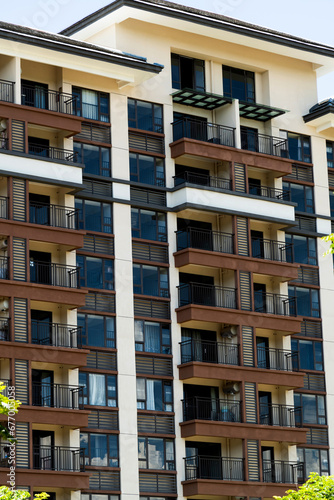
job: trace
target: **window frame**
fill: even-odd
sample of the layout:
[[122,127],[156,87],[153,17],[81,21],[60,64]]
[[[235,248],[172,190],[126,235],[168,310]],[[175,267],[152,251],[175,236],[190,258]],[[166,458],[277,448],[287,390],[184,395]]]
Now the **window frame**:
[[[280,137],[281,137],[287,140],[287,144],[289,156],[291,160],[307,163],[309,164],[312,163],[312,155],[311,136],[306,135],[285,130],[280,130]],[[291,150],[289,140],[293,138],[288,136],[290,134],[299,138],[301,146],[300,149],[300,158],[292,158],[291,155]],[[308,140],[308,145],[309,153],[308,155],[305,151],[304,140]]]
[[[83,448],[85,451],[89,451],[87,456],[85,452],[85,465],[87,466],[110,467],[119,467],[119,448],[118,435],[109,433],[85,432],[80,432],[80,444],[82,436],[87,436],[88,440],[87,442],[88,446],[86,447],[89,449]],[[92,449],[91,440],[92,442],[91,436],[93,435],[104,436],[107,444],[106,448],[107,452],[107,457],[108,465],[100,465],[92,464],[91,461],[97,457],[92,457]],[[109,442],[113,439],[117,440],[116,441],[117,456],[110,456],[110,447],[111,443]],[[117,463],[117,465],[115,464],[110,465],[114,459]]]
[[[175,471],[176,464],[175,461],[175,446],[174,439],[166,438],[153,437],[149,436],[150,437],[138,436],[138,459],[139,469],[150,470],[158,470]],[[164,458],[164,466],[160,469],[154,469],[149,467],[149,461],[150,459],[149,454],[149,440],[158,440],[163,442]],[[173,449],[173,460],[167,460],[166,444],[171,442]],[[139,443],[144,443],[145,454],[145,458],[140,458]],[[145,462],[146,466],[142,466],[143,462]]]
[[[73,114],[84,118],[90,120],[95,121],[99,121],[105,123],[110,123],[110,97],[109,93],[92,89],[84,88],[85,87],[72,86],[72,93],[73,97],[77,97],[77,99],[73,101],[73,108],[74,106]],[[83,116],[82,112],[83,104],[82,95],[82,91],[87,91],[96,93],[97,97],[97,109],[98,119],[90,118],[92,117]],[[108,114],[101,112],[101,102],[102,98],[107,98],[108,104]],[[103,119],[104,116],[107,119]]]
[[[154,186],[165,187],[165,160],[162,158],[149,155],[145,155],[140,153],[135,153],[131,152],[129,153],[130,175],[130,181],[139,183],[152,185]],[[140,179],[140,157],[143,157],[152,159],[153,169],[153,173],[154,183],[143,183]],[[158,161],[162,163],[163,171],[163,177],[160,178],[157,174],[157,165]],[[136,163],[136,173],[132,173],[132,167],[134,163],[131,161],[132,157],[136,157],[134,159]]]
[[[79,371],[79,384],[83,389],[83,394],[81,398],[82,400],[82,404],[86,406],[90,406],[108,408],[113,408],[117,407],[118,396],[117,385],[117,376],[115,375],[102,373],[86,372]],[[105,379],[105,405],[95,405],[90,402],[90,375],[94,376],[99,375],[103,375]],[[108,384],[113,383],[115,387],[115,397],[109,397],[108,392]],[[114,381],[110,383],[109,379],[114,379]],[[83,384],[83,379],[86,381]],[[110,402],[112,404],[107,404]]]
[[[227,97],[239,99],[242,102],[252,103],[256,103],[255,78],[255,72],[225,65],[222,66],[223,90],[223,95]],[[240,72],[240,77],[242,73],[244,86],[244,93],[247,99],[241,99],[233,90],[233,72]],[[252,95],[248,95],[249,92],[247,88],[247,78],[252,79],[253,83],[253,88]],[[225,84],[225,80],[229,82],[229,91]],[[225,72],[229,72],[229,77],[225,76]]]
[[[84,318],[84,322],[85,324],[81,332],[81,346],[87,346],[98,347],[111,348],[116,349],[116,322],[114,316],[109,316],[89,313],[85,313],[77,312],[77,322],[78,326],[82,326],[79,320],[79,316]],[[88,329],[88,324],[89,316],[95,316],[101,318],[103,322],[104,338],[104,344],[103,346],[95,344],[88,343],[89,336]],[[113,320],[114,325],[113,328],[113,337],[108,337],[107,334],[108,330],[107,329],[107,320]],[[82,342],[82,338],[86,338],[86,343]],[[86,334],[82,334],[85,328]],[[108,345],[108,343],[112,344],[114,345]]]
[[[306,210],[304,211],[299,210],[297,206],[296,208],[296,212],[301,212],[307,214],[314,214],[315,212],[314,197],[314,186],[307,185],[299,183],[287,181],[283,181],[283,186],[282,184],[284,195],[286,200],[296,203],[292,198],[292,191],[291,187],[297,186],[301,186],[303,189],[304,206]],[[307,189],[311,189],[312,195],[312,204],[310,205],[308,201],[307,194]],[[309,206],[310,210],[307,210]]]
[[[311,288],[305,287],[298,285],[299,286],[293,285],[288,285],[288,293],[289,297],[296,297],[296,311],[297,315],[304,316],[312,318],[320,318],[320,313],[321,309],[320,302],[320,296],[319,289],[317,288]],[[300,289],[306,291],[308,291],[309,295],[309,304],[310,308],[311,316],[307,316],[299,313],[298,310],[298,297],[296,293],[296,289]],[[313,308],[312,303],[313,305],[312,298],[312,292],[313,292],[316,291],[318,296],[318,307],[317,309]],[[293,288],[293,295],[289,293],[291,292]],[[312,312],[317,312],[317,314],[312,314]]]
[[[167,218],[166,213],[143,209],[131,207],[131,229],[133,238],[143,239],[150,241],[167,242]],[[154,215],[156,219],[155,221],[156,239],[152,240],[148,240],[142,237],[143,230],[142,225],[142,212],[148,212]],[[159,231],[159,218],[160,214],[164,216],[165,228],[163,233]],[[138,221],[138,228],[134,228],[132,222],[133,224],[133,219],[132,215],[137,212],[136,218]],[[139,235],[133,235],[134,231],[138,231]]]
[[[182,60],[186,59],[192,63],[191,78],[192,76],[192,85],[190,89],[195,91],[206,92],[205,64],[205,60],[187,56],[180,55],[172,52],[171,55],[171,80],[172,88],[175,89],[182,90],[190,87],[182,85],[182,77],[181,72]],[[196,85],[196,72],[195,65],[197,64],[201,66],[201,70],[203,79],[203,86]],[[177,81],[174,77],[175,73],[174,68],[178,69],[179,78]]]
[[[327,416],[326,399],[325,395],[312,394],[306,393],[298,393],[294,392],[294,404],[295,408],[300,408],[301,410],[299,419],[303,426],[306,427],[310,425],[327,425]],[[317,421],[312,422],[308,422],[304,420],[304,409],[306,406],[303,402],[303,396],[310,397],[314,398],[315,406],[315,420]],[[323,413],[318,409],[322,406],[319,403],[320,399],[318,398],[322,398],[324,411]],[[298,417],[296,412],[295,417],[297,422]],[[323,421],[320,420],[323,419]]]
[[[326,153],[327,163],[327,167],[333,169],[334,167],[334,141],[330,141],[326,140]],[[331,148],[331,156],[329,159],[329,153],[328,149]],[[329,166],[329,161],[332,164],[330,165]]]
[[[133,277],[135,274],[134,269],[139,267],[140,271],[140,284],[137,284],[133,279],[133,292],[134,294],[158,297],[169,298],[169,276],[168,267],[161,267],[153,265],[141,264],[133,263]],[[144,293],[144,274],[143,272],[145,268],[156,269],[157,273],[158,295],[151,295]],[[161,272],[162,270],[166,273],[167,279],[167,288],[162,287],[162,282],[161,278],[162,274]]]
[[[77,254],[76,259],[77,257],[77,267],[79,267],[79,279],[81,287],[86,288],[97,290],[114,290],[114,259],[110,259],[99,257],[91,256],[89,255]],[[101,261],[102,265],[102,287],[98,288],[94,288],[88,284],[87,269],[87,259],[96,260]],[[110,280],[105,278],[106,272],[107,274],[106,267],[107,265],[112,266],[112,279]],[[111,286],[105,286],[109,284]]]
[[[163,134],[164,132],[164,114],[163,105],[158,103],[136,99],[128,98],[128,127],[133,128],[139,130],[144,130],[148,132],[153,132]],[[152,109],[151,118],[152,116],[151,126],[147,128],[140,128],[138,125],[138,103],[150,104]],[[130,118],[130,101],[133,101],[134,111],[135,118]],[[156,116],[157,107],[156,109],[155,106],[159,107],[161,111],[161,123],[158,123],[159,117]]]
[[[144,377],[137,377],[136,382],[136,392],[137,410],[154,411],[154,412],[159,411],[170,413],[174,411],[173,387],[172,380],[156,379],[152,379]],[[147,381],[150,381],[153,380],[156,382],[161,382],[162,404],[162,410],[153,410],[147,409]],[[144,381],[145,393],[145,399],[138,398],[139,385],[139,381]],[[166,396],[170,393],[170,399]],[[170,387],[170,392],[166,389]]]
[[[324,363],[322,346],[322,342],[313,340],[303,339],[291,338],[291,350],[298,354],[297,355],[298,369],[302,370],[311,371],[317,371],[324,372]],[[301,355],[300,343],[309,344],[307,345],[312,345],[312,353],[313,361],[312,359],[313,368],[304,367],[302,362],[301,364],[301,359],[305,359]],[[317,361],[317,356],[316,345],[319,345],[321,348],[321,368],[315,368],[319,361]],[[294,347],[295,343],[296,345],[295,349]]]
[[[287,243],[287,239],[291,238],[292,250],[292,260],[288,262],[296,262],[300,264],[304,264],[316,266],[318,265],[317,248],[316,239],[312,237],[301,235],[297,235],[286,233],[285,236],[286,243],[290,244],[289,243],[289,240]],[[296,260],[295,253],[295,247],[294,240],[295,236],[297,238],[304,238],[306,239],[307,249],[307,262],[299,262],[299,260]],[[310,249],[310,240],[314,241],[315,245],[315,255],[316,256],[312,255],[313,250]],[[288,259],[288,251],[287,253],[287,261]]]
[[[113,207],[111,203],[104,202],[95,200],[84,199],[80,198],[75,198],[75,204],[80,203],[81,203],[81,207],[77,207],[76,204],[75,207],[78,211],[78,221],[79,229],[86,230],[86,202],[94,203],[100,206],[100,224],[101,230],[95,230],[87,229],[87,231],[101,232],[101,233],[110,235],[113,234]],[[110,207],[110,211],[111,215],[110,219],[110,223],[105,223],[104,210],[105,206]],[[111,229],[108,231],[102,230],[105,228]]]
[[[136,352],[153,352],[157,354],[171,354],[171,337],[170,324],[144,320],[139,320],[135,319],[134,323],[135,339],[135,348]],[[159,352],[153,351],[145,351],[146,326],[150,323],[159,324],[159,332],[160,350]],[[136,324],[142,324],[143,339],[142,341],[136,340]],[[169,330],[169,334],[170,344],[163,344],[163,331],[167,326]],[[138,345],[142,345],[142,349],[138,349]]]
[[[94,175],[105,178],[111,178],[111,148],[106,146],[102,146],[95,144],[90,144],[77,140],[73,140],[73,151],[78,154],[78,162],[84,164],[85,166],[83,170],[83,175]],[[99,172],[98,174],[85,171],[86,166],[85,162],[85,155],[84,150],[85,146],[93,147],[98,149],[99,160],[98,161]],[[104,150],[108,151],[108,168],[103,167],[102,152]],[[80,151],[76,150],[75,148],[79,149],[80,145]]]
[[[329,475],[330,466],[329,459],[329,449],[307,448],[297,447],[297,459],[300,464],[301,461],[304,465],[304,469],[306,473],[307,469],[307,462],[305,458],[305,451],[313,450],[311,451],[313,452],[317,452],[318,454],[319,474],[322,475]],[[322,464],[323,464],[323,459],[322,455],[326,453],[327,455],[327,468],[324,468]],[[302,460],[300,460],[300,455],[302,455]]]

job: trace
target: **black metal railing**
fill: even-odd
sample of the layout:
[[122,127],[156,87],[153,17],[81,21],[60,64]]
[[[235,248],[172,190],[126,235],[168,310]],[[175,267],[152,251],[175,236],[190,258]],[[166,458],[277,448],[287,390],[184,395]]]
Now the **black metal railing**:
[[276,426],[293,427],[301,427],[300,421],[301,409],[300,407],[289,406],[277,404],[264,404],[260,403],[259,408],[259,424],[264,425]]
[[7,257],[0,257],[0,279],[9,279],[9,258]]
[[196,419],[213,421],[228,422],[241,422],[241,401],[234,401],[212,398],[204,398],[194,397],[192,398],[187,398],[182,401],[183,405],[183,421],[187,421]]
[[0,468],[7,468],[9,467],[10,451],[10,443],[6,442],[0,442]]
[[215,144],[223,145],[233,147],[235,146],[235,129],[231,127],[215,124],[201,120],[200,120],[185,117],[172,122],[173,132],[173,141],[176,141],[182,138],[188,138]]
[[0,149],[7,150],[9,150],[9,141],[7,137],[0,137]]
[[0,340],[4,341],[8,341],[10,340],[9,321],[8,319],[0,319]]
[[283,138],[277,137],[272,136],[264,134],[260,134],[256,131],[252,132],[249,130],[245,131],[241,129],[241,139],[242,149],[244,149],[269,155],[282,157],[287,158],[289,157],[288,152],[288,140]]
[[78,161],[77,156],[77,152],[70,150],[62,149],[49,146],[45,146],[29,142],[28,147],[28,152],[30,155],[37,156],[43,158],[51,159],[61,161],[65,161],[69,162],[74,163]]
[[31,320],[31,339],[33,344],[46,345],[60,347],[79,348],[81,347],[80,338],[82,327],[71,325],[54,323],[35,320]]
[[[0,218],[4,219],[8,219],[8,197],[2,196],[0,196]],[[1,139],[0,141],[1,143]]]
[[283,295],[273,294],[265,292],[259,291],[254,291],[254,311],[262,313],[278,315],[287,316],[296,316],[296,298]]
[[32,223],[70,229],[78,229],[78,218],[79,210],[71,207],[66,207],[57,205],[35,202],[30,202],[30,213],[29,211],[30,222]]
[[187,248],[193,248],[217,252],[230,254],[234,253],[233,235],[232,234],[216,231],[193,228],[194,227],[188,227],[187,229],[176,232],[177,244],[177,251]]
[[226,288],[218,286],[195,283],[191,283],[178,286],[179,307],[190,304],[202,305],[223,308],[237,309],[236,290],[232,288]]
[[[292,244],[287,244],[283,242],[272,240],[257,238],[251,238],[252,257],[267,260],[282,262],[287,262],[289,258],[292,254]],[[288,261],[291,262],[291,260]]]
[[33,447],[33,469],[45,470],[64,471],[79,472],[84,470],[85,464],[84,449],[59,446],[45,446],[42,445]]
[[1,378],[0,381],[5,387],[3,391],[2,390],[1,395],[8,397],[8,388],[11,384],[11,380],[9,379],[5,379]]
[[32,260],[30,262],[30,281],[33,283],[72,288],[80,288],[79,273],[79,268],[74,266],[68,266],[60,264],[43,262]]
[[76,105],[77,97],[70,94],[46,89],[39,87],[23,84],[21,88],[21,104],[24,105],[66,114],[73,114]]
[[83,386],[75,386],[64,384],[51,384],[40,382],[32,382],[32,405],[36,406],[58,408],[75,409],[73,410],[83,409],[82,399],[83,401]]
[[0,80],[0,101],[10,102],[13,103],[14,101],[14,82],[9,81],[1,79]]
[[185,458],[185,480],[206,479],[221,480],[244,481],[244,459],[240,458],[211,457],[209,456],[193,456]]
[[262,460],[263,477],[263,481],[269,483],[278,483],[297,484],[300,478],[304,476],[304,463],[291,462],[271,460]]
[[270,348],[257,346],[257,366],[258,368],[274,370],[293,371],[298,371],[298,352],[273,348]]
[[283,200],[289,201],[290,197],[290,191],[285,190],[266,186],[260,186],[251,182],[249,182],[249,194],[251,194],[263,197],[268,198]]
[[231,191],[232,189],[232,180],[221,177],[212,176],[205,174],[201,174],[188,171],[183,171],[185,172],[180,173],[173,177],[174,181],[174,186],[177,186],[186,183],[194,184],[204,186],[210,187],[218,189],[223,189]]
[[226,343],[211,341],[189,339],[180,343],[181,351],[181,364],[187,363],[192,361],[196,361],[209,363],[233,365],[239,365],[239,344]]

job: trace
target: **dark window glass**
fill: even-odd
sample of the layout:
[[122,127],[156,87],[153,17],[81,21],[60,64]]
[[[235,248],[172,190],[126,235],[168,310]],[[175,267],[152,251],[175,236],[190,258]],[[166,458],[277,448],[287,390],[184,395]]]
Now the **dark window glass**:
[[100,289],[113,290],[114,285],[113,282],[113,260],[77,255],[77,266],[80,267],[80,285],[84,287]]
[[297,235],[292,235],[286,234],[286,244],[292,244],[292,248],[287,249],[287,262],[295,262],[303,264],[317,265],[317,261],[316,240],[315,238]]
[[84,346],[88,345],[93,346],[115,348],[115,318],[113,317],[90,314],[83,314],[79,313],[77,316],[77,322],[78,326],[82,327],[81,340],[81,344]]
[[73,149],[78,155],[78,162],[85,165],[83,174],[99,175],[105,177],[111,177],[110,160],[110,149],[108,148],[87,144],[77,142],[73,142]]
[[326,141],[326,146],[327,160],[327,164],[328,168],[334,168],[334,142],[330,141]]
[[241,101],[251,102],[255,102],[255,76],[253,72],[227,66],[223,66],[223,92],[226,97],[231,97],[237,99]]
[[289,286],[289,297],[296,297],[297,307],[297,315],[304,316],[316,317],[320,317],[319,295],[319,291],[316,289],[312,289],[300,287]]
[[93,494],[81,493],[81,500],[119,500],[119,495],[115,495],[101,494]]
[[287,139],[288,143],[289,155],[291,159],[308,163],[312,163],[311,152],[310,137],[290,132],[285,131],[281,131],[281,136]]
[[172,78],[172,87],[176,89],[185,89],[185,88],[202,91],[205,91],[205,61],[197,59],[182,56],[175,54],[171,54]]
[[311,472],[316,472],[320,475],[329,475],[329,463],[328,450],[324,450],[309,448],[297,448],[297,452],[298,462],[304,463],[305,467],[305,477],[309,476]]
[[87,89],[83,89],[78,87],[72,87],[72,95],[77,98],[73,102],[73,114],[89,119],[93,120],[97,120],[105,122],[110,122],[109,113],[109,95],[106,93]]
[[170,328],[169,324],[147,321],[135,320],[135,347],[137,351],[170,354],[171,352],[171,345]]
[[138,448],[139,468],[144,469],[169,470],[175,470],[174,445],[173,440],[160,438],[146,437],[138,437]]
[[108,203],[96,202],[97,201],[77,199],[75,201],[75,207],[79,212],[79,229],[85,229],[89,231],[94,231],[112,234],[112,205]]
[[131,128],[136,128],[142,130],[163,133],[163,107],[162,105],[144,101],[135,100],[128,98],[128,126]]
[[285,198],[297,204],[296,210],[309,213],[314,213],[314,206],[313,187],[294,183],[283,182],[283,190],[285,194]]
[[133,264],[133,287],[134,293],[139,294],[162,297],[169,297],[168,276],[168,268],[161,268],[154,266],[137,264]]
[[129,157],[130,159],[130,180],[137,182],[164,187],[165,185],[165,168],[163,159],[145,155],[140,154],[130,153]]
[[294,393],[294,405],[301,408],[301,416],[303,424],[313,424],[326,425],[327,420],[326,419],[325,396],[320,395],[308,394],[300,394]]
[[330,207],[330,216],[333,217],[334,217],[334,191],[329,191]]
[[83,400],[79,402],[85,405],[117,407],[117,394],[116,375],[108,375],[96,373],[79,372],[79,383],[83,388]]
[[137,378],[137,408],[142,409],[156,411],[160,411],[173,412],[173,401],[172,384],[170,381],[166,381],[154,379]]
[[85,449],[85,465],[100,467],[118,467],[118,436],[113,434],[89,433],[80,433],[80,448]]
[[322,343],[315,341],[303,340],[291,339],[291,346],[292,350],[298,352],[298,358],[299,368],[302,370],[323,370],[323,362]]
[[167,238],[166,219],[166,214],[152,211],[133,208],[131,210],[131,214],[132,236],[136,238],[140,238],[149,240],[166,242]]
[[48,85],[42,83],[21,79],[21,101],[22,105],[34,107],[42,109],[48,109]]

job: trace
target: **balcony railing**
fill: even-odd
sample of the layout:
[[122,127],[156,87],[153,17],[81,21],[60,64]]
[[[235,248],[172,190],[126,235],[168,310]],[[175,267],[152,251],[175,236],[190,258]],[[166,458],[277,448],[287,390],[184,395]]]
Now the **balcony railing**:
[[41,470],[66,471],[77,472],[83,471],[85,466],[84,450],[79,448],[72,448],[60,446],[45,446],[42,445],[33,447],[33,468]]
[[7,257],[0,257],[0,279],[9,279],[9,258]]
[[73,152],[72,150],[68,150],[49,146],[42,146],[42,145],[29,142],[28,147],[28,152],[30,155],[37,156],[43,158],[69,162],[74,163],[78,161],[77,156],[77,152]]
[[244,481],[244,459],[240,458],[211,457],[209,456],[193,456],[185,458],[185,480],[207,479],[218,480]]
[[249,194],[251,194],[267,198],[283,200],[289,201],[290,199],[290,192],[285,190],[270,187],[266,186],[258,186],[257,184],[253,184],[249,181]]
[[23,84],[21,88],[21,101],[22,105],[53,111],[66,114],[73,114],[76,106],[77,97],[70,94],[55,91],[29,85]]
[[9,379],[5,379],[1,378],[0,381],[5,387],[3,391],[0,393],[4,396],[8,397],[8,388],[11,384],[11,380]]
[[254,291],[254,311],[262,313],[286,316],[296,316],[296,298],[283,295],[273,294],[260,291]]
[[177,251],[187,248],[192,248],[205,250],[223,253],[232,254],[234,253],[233,235],[232,234],[216,231],[199,229],[190,227],[186,229],[176,232],[177,242]]
[[0,149],[5,150],[9,150],[9,141],[7,137],[0,137]]
[[298,354],[296,351],[292,351],[279,349],[263,347],[257,346],[257,367],[263,369],[275,370],[292,371],[298,371]]
[[182,401],[183,405],[183,421],[187,421],[196,419],[213,421],[228,422],[241,422],[241,401],[231,401],[213,398],[204,398],[194,397],[192,398],[188,398]]
[[258,238],[252,238],[252,257],[267,260],[282,262],[287,262],[289,258],[292,254],[292,244],[287,244],[278,241]]
[[275,426],[292,427],[301,426],[300,422],[301,408],[299,407],[289,406],[277,404],[259,404],[259,424],[264,425]]
[[189,283],[178,286],[179,307],[190,304],[202,305],[223,308],[237,309],[236,290],[232,288],[226,288],[218,286],[194,283]]
[[192,361],[196,361],[208,363],[235,365],[239,365],[239,345],[230,343],[226,343],[218,342],[189,339],[180,343],[181,351],[181,365]]
[[242,148],[247,150],[269,155],[283,157],[288,159],[288,140],[279,137],[269,136],[271,135],[260,134],[256,131],[252,132],[249,130],[245,131],[241,130],[241,140]]
[[31,260],[30,263],[30,281],[33,283],[72,288],[80,288],[79,273],[79,268],[74,266],[68,266],[59,264],[42,262]]
[[297,484],[300,478],[304,477],[304,463],[289,462],[272,460],[263,460],[262,464],[263,470],[263,481],[269,483],[278,483]]
[[[0,196],[0,218],[4,219],[8,219],[8,197]],[[0,142],[1,144],[1,140],[0,138]]]
[[82,328],[74,325],[70,325],[54,323],[48,323],[36,320],[32,320],[31,325],[31,336],[33,344],[46,345],[60,347],[77,348],[81,347],[79,339]]
[[36,382],[32,382],[32,405],[34,406],[58,408],[63,408],[76,410],[83,409],[82,399],[83,399],[83,386],[75,386],[63,384],[52,384]]
[[8,468],[9,466],[10,447],[10,443],[4,442],[0,442],[0,468]]
[[172,122],[173,132],[173,141],[176,141],[182,138],[188,138],[209,143],[217,144],[226,146],[235,147],[235,142],[234,133],[235,129],[231,127],[215,124],[200,120],[185,117]]
[[193,172],[186,171],[173,177],[174,179],[174,186],[177,186],[186,183],[194,184],[204,186],[220,189],[223,189],[231,191],[232,189],[232,180],[221,177],[216,177],[204,174],[195,173]]
[[14,101],[14,82],[9,81],[1,79],[0,80],[0,101],[10,102],[13,103]]
[[0,340],[5,341],[9,341],[10,339],[9,324],[9,320],[7,319],[0,319]]
[[71,207],[66,207],[57,205],[49,204],[42,203],[30,202],[30,222],[32,223],[62,228],[71,229],[78,229],[78,217],[79,211]]

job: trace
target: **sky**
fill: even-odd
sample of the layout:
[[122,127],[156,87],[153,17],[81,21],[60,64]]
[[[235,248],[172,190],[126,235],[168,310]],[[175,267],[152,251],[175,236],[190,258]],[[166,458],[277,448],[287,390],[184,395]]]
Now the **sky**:
[[[179,0],[178,3],[225,15],[287,33],[334,46],[334,31],[333,26],[334,0],[198,0]],[[1,20],[57,33],[61,30],[102,7],[111,3],[105,0],[5,0],[0,15]],[[318,101],[334,96],[334,73],[318,79]],[[143,56],[146,54],[137,54]]]

